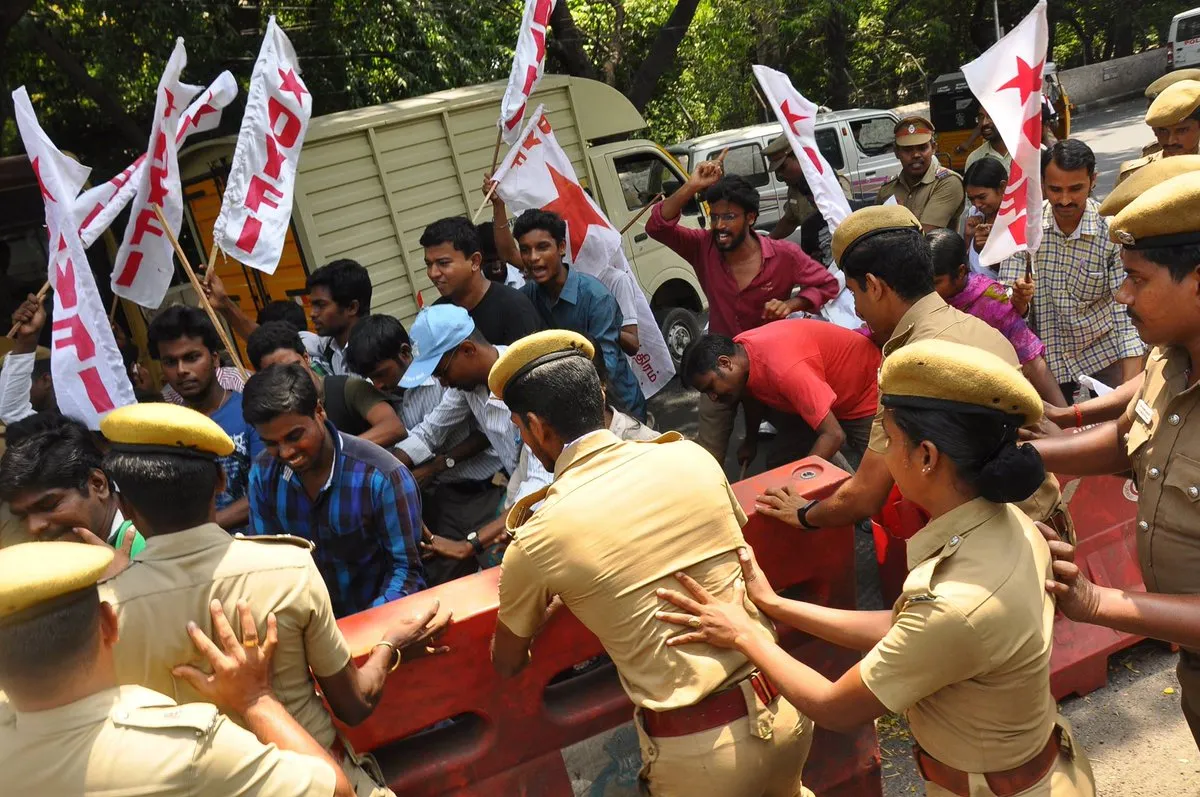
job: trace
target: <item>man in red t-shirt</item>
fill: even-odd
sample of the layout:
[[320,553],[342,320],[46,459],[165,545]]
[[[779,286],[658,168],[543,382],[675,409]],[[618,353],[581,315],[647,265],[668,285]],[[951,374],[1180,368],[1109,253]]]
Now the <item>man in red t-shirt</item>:
[[866,337],[828,322],[816,320],[782,320],[744,332],[731,339],[722,335],[704,335],[685,351],[680,368],[681,380],[714,401],[727,406],[742,402],[747,408],[747,439],[739,451],[739,458],[753,459],[756,448],[757,422],[750,416],[755,403],[788,415],[797,416],[817,434],[809,454],[851,470],[856,469],[868,444],[872,420],[877,406],[877,382],[882,352]]

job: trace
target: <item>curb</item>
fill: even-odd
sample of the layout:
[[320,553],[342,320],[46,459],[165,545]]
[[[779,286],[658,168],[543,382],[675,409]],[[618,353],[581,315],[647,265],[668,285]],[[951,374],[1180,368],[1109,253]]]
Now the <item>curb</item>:
[[1144,97],[1144,88],[1108,97],[1098,99],[1074,107],[1073,115],[1083,115],[1098,110],[1115,105],[1120,104],[1139,97]]

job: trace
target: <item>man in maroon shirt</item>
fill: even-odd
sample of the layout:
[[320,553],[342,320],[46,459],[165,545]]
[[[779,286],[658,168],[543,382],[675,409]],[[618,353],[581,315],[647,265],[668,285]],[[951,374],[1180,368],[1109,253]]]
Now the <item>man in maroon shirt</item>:
[[742,401],[747,413],[747,438],[738,454],[753,459],[757,441],[756,404],[798,418],[817,435],[811,449],[800,454],[817,456],[853,472],[866,449],[877,404],[877,382],[882,353],[866,336],[821,320],[784,320],[741,333],[733,339],[722,335],[705,335],[687,347],[680,368],[681,380],[719,404],[732,405]]
[[[814,312],[839,292],[836,280],[827,269],[790,242],[759,236],[754,230],[759,207],[759,192],[741,176],[724,176],[720,159],[701,162],[683,187],[653,208],[645,232],[677,253],[693,267],[709,302],[709,331],[730,337],[799,311]],[[698,442],[723,463],[738,404],[720,404],[701,394]],[[682,208],[700,191],[709,206],[711,231],[687,228],[678,225]]]

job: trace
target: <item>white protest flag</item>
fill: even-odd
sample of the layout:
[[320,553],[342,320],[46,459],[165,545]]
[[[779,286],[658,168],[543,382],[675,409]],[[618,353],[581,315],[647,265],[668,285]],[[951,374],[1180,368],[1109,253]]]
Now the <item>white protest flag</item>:
[[253,72],[244,115],[220,211],[214,226],[214,245],[239,262],[270,274],[275,272],[284,247],[291,216],[298,160],[312,111],[312,98],[300,76],[300,69],[293,46],[271,16]]
[[[111,224],[133,197],[141,180],[147,155],[143,153],[120,173],[107,182],[87,190],[80,196],[77,206],[83,217],[80,226],[80,234],[85,246],[90,246]],[[180,119],[176,135],[176,145],[180,145],[193,133],[204,132],[214,129],[219,125],[222,111],[237,95],[238,85],[231,72],[225,71],[191,104]]]
[[501,105],[501,110],[498,122],[503,140],[510,146],[516,143],[529,98],[543,74],[546,48],[546,34],[556,0],[526,0],[508,84]]
[[[579,183],[570,159],[558,144],[542,106],[538,106],[519,137],[519,145],[512,148],[496,171],[497,192],[514,215],[532,208],[556,212],[567,224],[567,249],[572,267],[599,280],[611,291],[620,271],[636,279],[624,255],[621,235]],[[644,395],[649,398],[662,389],[674,374],[675,369],[664,339],[643,292],[636,291],[638,328],[641,347],[637,354],[629,358]]]
[[110,410],[136,402],[133,389],[109,324],[78,230],[75,212],[76,199],[91,170],[59,151],[40,127],[25,88],[20,86],[13,94],[15,120],[42,194],[50,246],[48,276],[54,289],[51,368],[58,407],[63,414],[77,419],[98,431],[100,419]]
[[1040,149],[1042,137],[1041,108],[1041,91],[1048,38],[1046,2],[1041,0],[1024,20],[978,58],[961,68],[971,90],[991,118],[1013,158],[1006,190],[987,242],[980,255],[980,262],[985,265],[994,264],[1019,251],[1035,251],[1040,243],[1042,232],[1042,194],[1040,172]]
[[177,160],[177,134],[181,117],[186,105],[202,88],[180,82],[180,76],[187,62],[183,39],[178,39],[158,85],[154,119],[147,151],[147,168],[142,169],[125,234],[115,262],[112,277],[113,292],[146,308],[156,309],[162,302],[174,272],[174,249],[152,206],[159,206],[173,233],[177,235],[182,221],[182,193]]
[[820,152],[815,140],[815,118],[818,108],[794,88],[788,76],[776,70],[760,65],[753,65],[752,70],[762,88],[769,105],[780,121],[785,135],[800,165],[814,198],[814,203],[827,223],[831,235],[838,225],[850,214],[851,210],[835,172]]

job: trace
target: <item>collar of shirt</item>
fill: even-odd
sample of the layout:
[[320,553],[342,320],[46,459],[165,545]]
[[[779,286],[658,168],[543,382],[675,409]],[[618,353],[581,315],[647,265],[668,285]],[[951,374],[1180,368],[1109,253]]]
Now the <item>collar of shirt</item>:
[[[17,732],[39,736],[45,736],[76,728],[81,728],[101,723],[111,715],[114,705],[121,701],[122,689],[117,686],[93,694],[63,706],[41,711],[15,713]],[[169,699],[163,698],[163,705],[171,705]]]
[[884,357],[904,345],[917,322],[923,318],[947,305],[937,292],[931,292],[917,301],[904,313],[888,341],[883,348]]
[[588,433],[574,440],[565,447],[555,462],[554,473],[556,479],[562,475],[565,471],[598,452],[620,442],[619,438],[607,429],[599,429]]
[[[340,432],[327,420],[325,425],[332,438],[334,447],[333,459],[329,476],[317,494],[318,497],[326,491],[333,483],[340,472],[343,461],[342,450],[343,446]],[[281,474],[282,478],[294,486],[304,490],[303,485],[290,466],[284,465]]]
[[231,535],[215,523],[207,523],[199,526],[171,533],[146,537],[146,547],[138,557],[139,560],[167,560],[190,555],[215,545],[228,542]]
[[110,527],[109,536],[109,540],[114,540],[121,526],[126,521],[119,507],[114,510],[114,516]]
[[1190,357],[1186,349],[1180,346],[1172,346],[1152,351],[1150,355],[1151,359],[1157,358],[1166,361],[1162,372],[1168,388],[1171,398],[1192,390],[1197,389],[1197,385],[1188,386],[1187,381],[1192,365]]
[[564,446],[563,453],[568,449],[574,446],[581,444],[593,436],[609,430],[605,428],[600,428],[583,434],[568,443]]
[[963,537],[1002,511],[1004,507],[981,498],[975,498],[931,521],[921,530],[907,541],[907,561],[910,570],[936,554],[955,536]]
[[1063,233],[1054,219],[1052,205],[1049,200],[1044,200],[1043,215],[1043,226],[1044,232],[1052,233],[1065,240],[1079,240],[1082,236],[1095,237],[1100,233],[1102,221],[1098,211],[1098,204],[1090,198],[1086,202],[1083,216],[1073,232],[1068,235]]
[[911,192],[920,186],[931,184],[935,181],[938,169],[940,165],[936,158],[933,158],[926,172],[918,182],[910,185],[905,174],[902,172],[898,181],[900,185]]
[[562,289],[557,298],[553,298],[547,289],[538,284],[536,293],[547,306],[552,307],[563,301],[574,306],[578,303],[580,278],[577,273],[564,263],[561,268],[567,273]]

